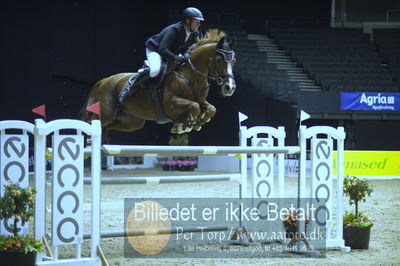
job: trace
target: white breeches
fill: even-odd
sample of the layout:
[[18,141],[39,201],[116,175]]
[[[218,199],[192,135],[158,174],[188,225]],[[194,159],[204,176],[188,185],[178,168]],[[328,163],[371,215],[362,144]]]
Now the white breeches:
[[159,74],[161,67],[162,59],[160,55],[157,52],[149,50],[147,47],[146,49],[147,63],[150,69],[150,77],[155,77]]

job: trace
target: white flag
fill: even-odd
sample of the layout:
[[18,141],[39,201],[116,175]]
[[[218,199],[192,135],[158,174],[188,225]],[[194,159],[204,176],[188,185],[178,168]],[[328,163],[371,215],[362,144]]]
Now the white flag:
[[311,116],[307,113],[302,110],[301,111],[300,118],[300,122],[301,122],[310,118]]
[[243,122],[244,121],[249,117],[244,114],[240,112],[238,112],[239,118],[239,123]]

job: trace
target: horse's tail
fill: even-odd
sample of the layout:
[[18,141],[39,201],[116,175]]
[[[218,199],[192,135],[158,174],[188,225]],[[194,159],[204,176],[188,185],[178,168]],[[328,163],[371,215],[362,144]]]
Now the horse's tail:
[[79,117],[77,118],[86,122],[90,123],[91,121],[94,117],[87,109],[87,107],[95,103],[95,101],[93,95],[97,88],[100,84],[103,81],[101,80],[94,84],[94,85],[91,89],[86,98],[82,107],[77,116]]
[[86,122],[90,122],[90,120],[88,118],[88,112],[86,108],[90,105],[92,91],[93,87],[91,90],[86,97],[86,98],[83,105],[81,109],[77,115],[78,119],[82,120]]

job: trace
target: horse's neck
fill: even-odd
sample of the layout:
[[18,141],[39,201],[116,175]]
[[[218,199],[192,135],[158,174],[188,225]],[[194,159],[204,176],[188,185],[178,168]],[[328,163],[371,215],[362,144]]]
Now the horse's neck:
[[205,45],[204,47],[200,47],[193,51],[191,55],[191,59],[190,60],[192,65],[186,63],[183,68],[178,71],[186,78],[191,82],[191,88],[198,90],[198,97],[204,100],[207,96],[208,92],[208,79],[207,77],[209,72],[210,58],[212,57],[215,46],[215,44],[213,49],[212,45]]
[[208,44],[198,48],[196,48],[200,50],[195,50],[192,54],[191,60],[193,65],[197,70],[206,75],[208,75],[210,63],[210,58],[211,58],[215,48],[215,44]]

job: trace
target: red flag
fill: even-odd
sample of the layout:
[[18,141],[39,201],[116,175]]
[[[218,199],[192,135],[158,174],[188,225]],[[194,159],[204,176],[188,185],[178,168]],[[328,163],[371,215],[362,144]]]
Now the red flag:
[[46,119],[46,115],[45,104],[42,105],[32,109],[32,112],[42,116],[42,118],[43,116],[45,121]]
[[98,102],[96,103],[91,105],[86,108],[89,111],[98,115],[99,116],[99,120],[101,120],[100,102]]

